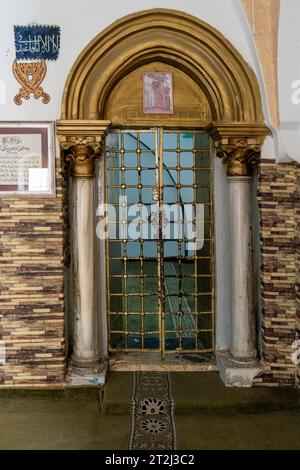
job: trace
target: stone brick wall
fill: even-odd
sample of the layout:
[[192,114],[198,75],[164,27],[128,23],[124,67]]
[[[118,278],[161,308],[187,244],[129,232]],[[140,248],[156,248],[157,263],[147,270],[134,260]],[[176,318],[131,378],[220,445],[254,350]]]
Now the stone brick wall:
[[[296,339],[300,341],[300,165],[297,165],[295,179],[296,184],[295,199],[295,212],[296,238],[295,242],[296,246],[296,284],[295,288],[296,298]],[[297,386],[300,387],[300,363],[297,368],[296,381]]]
[[296,195],[298,170],[295,164],[277,164],[272,160],[261,160],[259,167],[258,201],[260,214],[261,264],[262,325],[262,360],[265,367],[265,372],[255,380],[256,385],[295,385],[295,366],[291,358],[293,350],[291,346],[296,336],[296,294],[295,290],[297,262],[296,257]]
[[66,214],[65,210],[66,186],[60,159],[56,160],[56,197],[44,199],[30,198],[0,199],[0,338],[5,346],[6,354],[6,362],[0,366],[0,386],[43,386],[53,384],[57,385],[63,383],[65,371],[64,280],[64,253]]

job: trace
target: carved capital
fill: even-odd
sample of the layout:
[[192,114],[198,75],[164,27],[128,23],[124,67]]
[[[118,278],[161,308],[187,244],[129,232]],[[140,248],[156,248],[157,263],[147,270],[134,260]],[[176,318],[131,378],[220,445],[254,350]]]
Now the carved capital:
[[230,139],[229,143],[224,143],[221,141],[216,141],[215,144],[217,156],[222,159],[223,163],[227,165],[227,176],[250,176],[252,173],[252,165],[259,159],[260,151],[260,146],[255,146],[249,145],[247,138],[238,138],[236,139]]
[[100,156],[101,145],[98,142],[96,145],[85,142],[80,140],[74,145],[68,142],[64,142],[61,146],[64,152],[64,157],[66,162],[70,162],[71,166],[71,176],[78,178],[90,178],[94,177],[94,162],[96,158]]
[[109,128],[110,121],[71,120],[62,120],[57,122],[57,132],[59,139],[61,150],[62,150],[65,162],[70,162],[72,176],[78,178],[90,178],[94,177],[94,161],[101,156],[103,139]]
[[235,123],[225,124],[212,123],[206,129],[214,140],[217,156],[222,159],[223,163],[227,165],[227,176],[250,176],[252,173],[253,165],[259,160],[261,147],[265,137],[269,133],[269,129],[263,124],[253,124]]

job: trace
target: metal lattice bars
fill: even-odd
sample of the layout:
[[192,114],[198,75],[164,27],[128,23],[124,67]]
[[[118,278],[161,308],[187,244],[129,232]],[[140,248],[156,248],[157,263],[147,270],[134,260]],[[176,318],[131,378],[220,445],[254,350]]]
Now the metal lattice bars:
[[[115,130],[108,136],[106,150],[106,200],[115,210],[118,216],[112,220],[108,217],[108,224],[116,236],[107,239],[107,270],[109,330],[109,351],[142,352],[160,352],[163,356],[169,352],[210,353],[214,352],[214,275],[211,142],[203,131],[152,129],[148,130]],[[195,228],[199,223],[197,210],[201,206],[201,245],[189,249],[191,243],[199,242],[197,230],[192,238],[185,232],[187,224]],[[178,220],[172,220],[168,206],[177,209]],[[134,208],[140,208],[139,217],[131,218],[129,211]],[[185,210],[188,205],[192,213],[188,220]],[[140,230],[138,237],[132,237],[129,232]],[[127,211],[125,215],[123,210],[125,206]]]

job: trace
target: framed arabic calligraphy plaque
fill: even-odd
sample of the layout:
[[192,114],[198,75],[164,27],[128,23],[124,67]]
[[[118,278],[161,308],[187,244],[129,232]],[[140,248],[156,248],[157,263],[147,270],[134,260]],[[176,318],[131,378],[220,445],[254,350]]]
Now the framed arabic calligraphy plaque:
[[54,129],[52,123],[2,123],[0,127],[0,197],[17,195],[26,196],[52,197],[55,192],[55,182],[54,173],[55,169],[54,148]]

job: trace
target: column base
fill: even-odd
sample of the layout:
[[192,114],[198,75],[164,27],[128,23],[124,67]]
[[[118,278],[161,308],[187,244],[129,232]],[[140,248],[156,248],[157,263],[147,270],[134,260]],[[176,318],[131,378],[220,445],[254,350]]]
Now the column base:
[[264,370],[263,366],[259,363],[257,359],[253,359],[247,362],[239,360],[234,359],[229,352],[225,351],[220,351],[216,353],[217,364],[219,369],[220,376],[224,383],[228,387],[251,387],[253,383],[254,378],[260,374]]
[[230,349],[227,353],[227,354],[232,360],[233,361],[238,364],[257,364],[257,357],[256,352],[252,352],[254,353],[247,355],[249,356],[240,356],[235,352],[234,352],[231,350]]
[[95,386],[104,385],[106,380],[107,366],[107,362],[105,359],[96,365],[89,367],[86,366],[82,367],[75,365],[71,359],[69,365],[65,381],[65,384],[70,387],[83,386]]
[[96,356],[91,359],[85,359],[81,357],[77,357],[76,354],[73,353],[71,357],[71,364],[76,368],[81,369],[88,368],[86,369],[91,369],[98,366],[101,361],[101,360],[100,356]]

